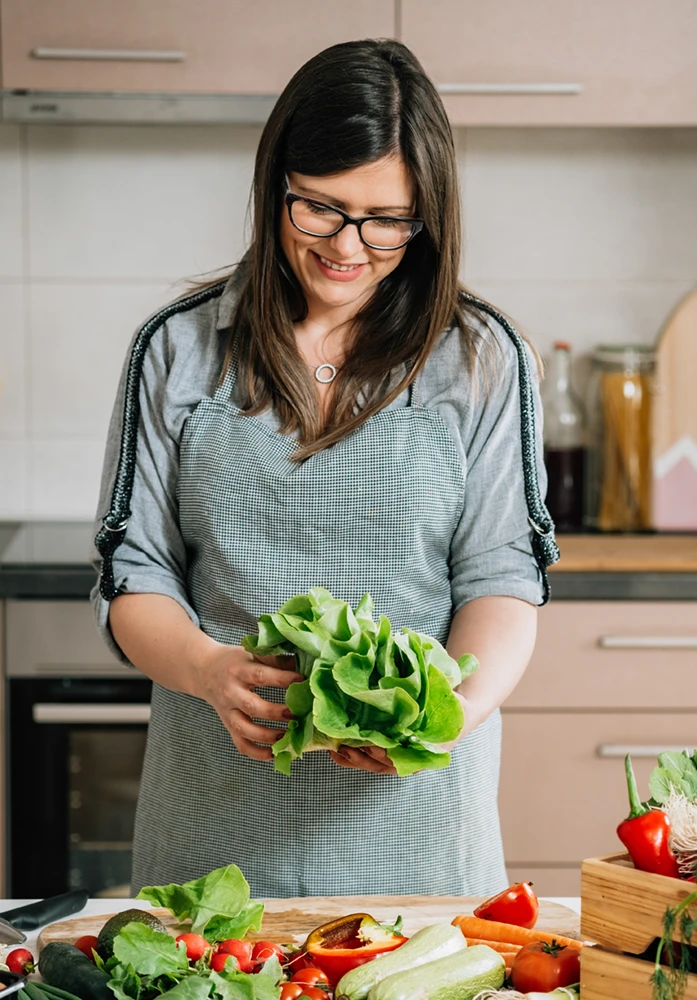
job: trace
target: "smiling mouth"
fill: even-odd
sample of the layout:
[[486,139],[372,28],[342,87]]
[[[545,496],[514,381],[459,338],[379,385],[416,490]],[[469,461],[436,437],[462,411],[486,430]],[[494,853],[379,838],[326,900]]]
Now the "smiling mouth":
[[351,265],[341,265],[322,256],[317,254],[318,258],[325,266],[337,271],[351,271],[363,266],[363,263]]

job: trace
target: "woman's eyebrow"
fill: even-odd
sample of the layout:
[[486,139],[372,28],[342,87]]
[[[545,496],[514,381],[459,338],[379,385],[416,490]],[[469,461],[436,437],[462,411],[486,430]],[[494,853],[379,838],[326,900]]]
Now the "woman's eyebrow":
[[[311,196],[315,197],[325,203],[331,203],[344,210],[347,206],[344,202],[329,195],[308,187],[302,185],[298,185],[298,190]],[[375,206],[368,210],[370,213],[376,213],[392,211],[397,212],[408,212],[412,210],[410,205],[402,205],[398,206]]]

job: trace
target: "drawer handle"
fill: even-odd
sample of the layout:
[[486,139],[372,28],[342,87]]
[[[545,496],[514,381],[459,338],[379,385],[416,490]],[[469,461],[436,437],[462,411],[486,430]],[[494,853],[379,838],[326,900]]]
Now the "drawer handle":
[[150,704],[105,704],[35,703],[32,712],[34,722],[40,724],[95,724],[99,725],[118,724],[147,724],[150,719]]
[[684,746],[670,745],[666,744],[654,745],[628,745],[601,744],[596,749],[596,753],[599,758],[610,759],[620,758],[624,759],[628,754],[635,758],[657,758],[660,753],[667,752],[681,753],[685,748]]
[[437,90],[442,94],[499,95],[577,95],[581,93],[583,88],[580,83],[493,83],[473,82],[471,83],[444,83],[437,86]]
[[634,636],[606,635],[599,638],[598,643],[600,647],[608,649],[650,649],[657,650],[680,649],[697,649],[697,636]]
[[71,49],[39,47],[32,50],[31,54],[34,59],[56,60],[117,61],[158,62],[183,62],[187,56],[185,51],[171,50],[91,49],[84,48]]

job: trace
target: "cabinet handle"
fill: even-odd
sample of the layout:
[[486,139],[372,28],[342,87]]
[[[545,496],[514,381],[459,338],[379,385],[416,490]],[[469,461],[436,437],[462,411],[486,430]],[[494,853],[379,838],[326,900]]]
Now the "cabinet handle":
[[437,85],[437,90],[442,94],[501,95],[577,95],[584,89],[580,83],[494,83],[473,82],[471,83],[446,83]]
[[601,744],[596,749],[596,755],[601,758],[607,759],[624,758],[628,754],[635,758],[657,758],[660,753],[667,752],[681,753],[685,748],[684,746],[670,745],[666,744],[656,745],[628,745]]
[[34,59],[55,60],[118,61],[151,62],[183,62],[187,56],[185,51],[171,50],[91,49],[84,48],[71,49],[39,47],[32,50],[31,55]]
[[34,722],[40,724],[95,724],[99,725],[122,724],[147,724],[150,719],[150,704],[109,704],[35,703],[32,712]]
[[634,636],[606,635],[599,638],[598,642],[600,647],[608,649],[652,649],[657,650],[680,649],[697,649],[697,636]]

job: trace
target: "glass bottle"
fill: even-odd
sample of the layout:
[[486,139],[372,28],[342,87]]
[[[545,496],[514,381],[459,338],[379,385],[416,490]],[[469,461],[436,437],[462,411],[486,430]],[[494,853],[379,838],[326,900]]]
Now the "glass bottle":
[[586,522],[589,527],[602,531],[642,531],[651,529],[651,503],[652,481],[651,456],[651,416],[655,359],[654,348],[641,345],[599,345],[592,355],[593,367],[589,384],[588,410],[591,415]]
[[548,486],[546,503],[558,531],[563,532],[580,531],[583,525],[585,448],[585,422],[582,404],[570,386],[571,349],[569,343],[558,341],[554,344],[542,390],[542,399],[544,414],[544,454],[548,477]]

